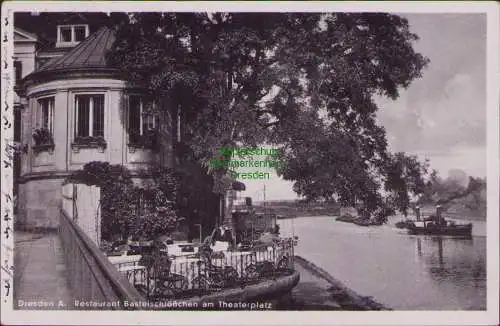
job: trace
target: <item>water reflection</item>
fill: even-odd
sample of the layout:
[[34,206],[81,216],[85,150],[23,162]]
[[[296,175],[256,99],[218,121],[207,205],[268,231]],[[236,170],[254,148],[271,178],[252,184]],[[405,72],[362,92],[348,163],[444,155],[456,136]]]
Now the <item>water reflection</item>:
[[486,293],[486,262],[485,251],[477,250],[477,248],[485,248],[485,238],[474,238],[470,237],[464,238],[450,238],[438,236],[432,237],[416,237],[416,243],[417,255],[423,262],[427,269],[432,280],[440,285],[445,282],[452,285],[457,288],[462,289],[464,285],[472,286],[482,292]]
[[280,231],[285,235],[298,234],[300,238],[295,254],[302,256],[320,266],[359,293],[372,296],[381,302],[397,310],[474,310],[486,308],[486,223],[477,222],[474,226],[472,238],[462,238],[427,236],[412,236],[389,225],[373,228],[365,228],[337,221],[329,217],[306,217],[296,219],[293,224],[288,220],[280,220]]

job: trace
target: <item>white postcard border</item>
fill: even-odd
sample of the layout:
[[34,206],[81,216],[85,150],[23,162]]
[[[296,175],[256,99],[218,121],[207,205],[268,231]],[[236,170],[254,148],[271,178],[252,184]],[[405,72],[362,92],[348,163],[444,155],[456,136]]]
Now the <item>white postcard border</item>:
[[[55,325],[82,324],[111,325],[129,324],[224,325],[376,325],[400,325],[404,324],[443,325],[493,324],[498,321],[499,309],[498,291],[499,287],[499,164],[499,80],[499,6],[494,2],[442,2],[438,3],[414,1],[360,2],[229,2],[127,2],[84,1],[80,2],[58,1],[2,2],[2,113],[13,125],[13,69],[12,65],[13,11],[151,11],[155,10],[176,11],[304,11],[312,12],[327,11],[384,11],[398,13],[418,12],[423,13],[487,13],[487,140],[488,144],[487,161],[487,204],[487,311],[425,311],[353,312],[349,311],[333,312],[308,312],[288,311],[250,312],[245,311],[223,312],[135,311],[16,311],[12,309],[12,300],[13,280],[7,268],[13,265],[13,236],[7,238],[4,232],[7,224],[13,229],[12,220],[9,225],[3,218],[5,208],[12,210],[12,203],[7,201],[5,195],[12,194],[12,170],[2,168],[2,228],[1,232],[2,252],[2,285],[1,289],[2,323],[9,324],[46,324],[51,323]],[[5,143],[13,137],[12,129],[4,129],[2,117],[2,139],[1,156],[2,164],[7,159]],[[10,296],[6,298],[4,282],[10,278]],[[4,34],[9,37],[8,46],[4,45]],[[6,103],[11,109],[6,111]],[[9,257],[6,262],[4,257]]]

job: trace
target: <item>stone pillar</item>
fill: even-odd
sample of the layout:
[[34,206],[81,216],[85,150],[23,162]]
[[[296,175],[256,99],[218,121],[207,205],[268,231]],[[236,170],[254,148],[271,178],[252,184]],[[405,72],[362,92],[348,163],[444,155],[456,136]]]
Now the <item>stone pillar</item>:
[[421,217],[420,208],[419,206],[416,206],[415,211],[416,217],[416,221],[421,221]]
[[106,97],[104,115],[104,133],[107,145],[106,152],[107,161],[113,164],[122,164],[125,162],[125,158],[127,154],[128,147],[126,143],[126,109],[124,96],[117,90],[112,89],[106,93]]

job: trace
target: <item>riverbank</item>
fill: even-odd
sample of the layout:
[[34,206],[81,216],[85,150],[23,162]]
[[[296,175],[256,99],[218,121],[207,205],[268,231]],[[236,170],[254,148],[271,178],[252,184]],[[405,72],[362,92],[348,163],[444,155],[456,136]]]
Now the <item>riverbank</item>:
[[378,222],[373,220],[364,219],[350,215],[346,214],[336,218],[334,219],[337,221],[343,222],[350,223],[360,226],[379,226],[383,224],[382,222]]
[[392,310],[375,301],[373,298],[360,295],[347,287],[324,270],[314,264],[299,256],[295,256],[295,268],[300,274],[300,282],[292,289],[291,298],[286,306],[286,310],[387,310]]
[[[354,223],[343,218],[338,216],[338,214],[316,214],[312,213],[309,215],[289,216],[285,215],[279,215],[278,218],[280,220],[294,219],[313,218],[318,217],[320,218],[325,217],[329,217],[336,220],[349,223],[349,222]],[[444,218],[463,221],[468,221],[472,222],[477,221],[482,222],[486,221],[486,217],[482,216],[471,215],[467,215],[455,213],[449,213],[447,212],[443,214]],[[397,222],[405,219],[403,215],[395,215],[389,216],[389,220],[386,224],[396,223]],[[416,220],[416,216],[410,215],[406,218]],[[368,226],[377,226],[381,224],[376,223]],[[432,214],[429,213],[425,213],[424,217]],[[366,226],[368,225],[361,225]]]
[[262,213],[264,212],[276,214],[281,219],[286,218],[306,217],[332,215],[337,216],[340,212],[340,205],[334,204],[309,203],[309,204],[292,201],[293,202],[285,201],[269,201],[265,203],[254,203],[253,207],[258,212]]

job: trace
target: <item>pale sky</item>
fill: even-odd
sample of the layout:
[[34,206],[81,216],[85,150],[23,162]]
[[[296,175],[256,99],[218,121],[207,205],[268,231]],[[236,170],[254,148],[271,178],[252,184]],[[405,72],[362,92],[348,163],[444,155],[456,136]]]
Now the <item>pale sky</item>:
[[[392,151],[402,151],[430,159],[431,168],[437,169],[440,176],[446,177],[450,169],[461,169],[470,175],[482,177],[486,176],[486,16],[482,14],[401,14],[409,20],[410,30],[420,36],[420,40],[413,46],[417,51],[428,57],[431,61],[422,78],[413,82],[408,89],[401,92],[400,98],[395,101],[383,98],[376,99],[380,109],[378,116],[380,123],[387,129],[387,137]],[[266,183],[266,200],[292,199],[296,198],[291,182],[283,181],[274,174]],[[255,202],[263,199],[264,182],[242,180],[248,189],[240,195],[253,197]]]

